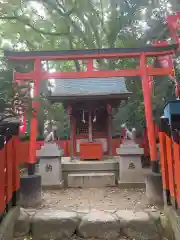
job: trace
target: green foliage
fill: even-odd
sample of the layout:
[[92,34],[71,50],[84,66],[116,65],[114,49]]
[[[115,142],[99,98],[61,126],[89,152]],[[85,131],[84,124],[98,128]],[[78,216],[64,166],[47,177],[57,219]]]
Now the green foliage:
[[114,126],[117,131],[121,128],[121,124],[124,123],[126,123],[128,127],[135,127],[137,131],[137,134],[140,134],[142,130],[145,125],[144,111],[143,92],[142,94],[141,80],[138,78],[134,78],[133,80],[129,79],[127,81],[128,90],[133,93],[132,94],[132,95],[126,103],[123,102],[120,106],[117,113],[114,118]]
[[[50,0],[24,0],[26,1],[16,0],[10,1],[2,0],[0,10],[0,28],[1,32],[0,41],[1,48],[5,46],[9,48],[25,50],[88,49],[101,48],[132,47],[138,47],[143,45],[152,40],[152,30],[157,37],[164,27],[163,20],[168,11],[167,0],[130,0],[126,1],[104,0],[66,0],[62,1],[58,0],[54,1]],[[131,127],[136,127],[140,133],[145,123],[144,114],[144,107],[141,81],[136,78],[131,79],[127,79],[127,87],[133,94],[127,103],[123,103],[119,108],[119,112],[115,116],[114,123],[115,129],[119,129],[122,122],[126,122]],[[68,134],[69,125],[67,116],[61,104],[56,104],[52,106],[44,99],[40,99],[41,105],[38,113],[39,123],[39,135],[43,135],[45,121],[54,121],[58,126],[58,135]],[[153,90],[153,111],[156,122],[162,112],[162,108],[165,101],[174,97],[173,90],[173,85],[166,78],[162,79],[155,79]],[[120,61],[115,60],[107,61],[98,60],[96,67],[106,69],[120,69],[135,68],[137,64],[135,60],[129,60],[125,59]],[[56,69],[61,71],[80,70],[80,61],[68,62],[47,62],[48,70]],[[3,100],[2,105],[12,97],[4,93],[4,95],[0,95]],[[177,1],[171,0],[171,5],[176,6]],[[28,71],[24,66],[23,71]],[[148,25],[150,30],[146,29]],[[44,90],[47,88],[45,85]]]
[[7,118],[16,117],[21,115],[23,109],[25,110],[26,108],[27,112],[32,111],[31,104],[31,100],[29,97],[29,86],[27,85],[23,86],[19,86],[17,83],[13,83],[12,81],[13,77],[13,73],[11,70],[7,71],[8,70],[2,70],[0,74],[0,105],[1,121]]
[[[69,119],[67,114],[61,103],[57,103],[51,104],[46,98],[42,97],[39,99],[40,105],[39,112],[41,112],[41,118],[43,114],[43,122],[46,123],[50,123],[54,124],[57,128],[57,134],[59,138],[68,137],[69,135]],[[42,134],[39,135],[42,136]],[[43,108],[43,113],[42,111]]]

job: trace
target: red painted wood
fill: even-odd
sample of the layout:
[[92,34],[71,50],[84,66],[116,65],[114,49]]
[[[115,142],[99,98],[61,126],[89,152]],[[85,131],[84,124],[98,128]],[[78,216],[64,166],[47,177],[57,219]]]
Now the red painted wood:
[[[161,67],[164,68],[168,67],[172,69],[171,75],[170,73],[169,75],[170,77],[173,82],[174,82],[175,86],[175,92],[176,98],[179,98],[180,96],[180,88],[178,80],[176,79],[174,65],[172,55],[167,55],[165,56],[158,56],[157,59]],[[159,41],[156,43],[152,45],[156,46],[168,46],[168,42],[166,41]],[[178,43],[179,45],[179,40]],[[171,34],[172,36],[172,33]]]
[[[28,162],[29,148],[29,141],[22,141],[18,140],[18,143],[16,147],[17,151],[18,159],[19,164],[26,162]],[[61,140],[57,141],[57,143],[60,147],[60,148],[64,150],[64,156],[69,157],[70,155],[70,140]],[[119,148],[122,141],[120,138],[114,138],[116,139],[112,139],[112,155],[114,156],[118,156],[118,154],[116,152],[116,148]],[[44,146],[44,141],[36,141],[36,150],[40,149],[43,144]],[[81,135],[83,136],[76,136],[76,139],[88,139],[88,136],[87,136]],[[92,137],[101,138],[105,138],[108,140],[107,136],[105,135],[97,135]],[[137,139],[137,144],[142,145],[140,146],[144,148],[144,146],[140,143],[144,140],[140,138],[141,139]],[[75,156],[79,156],[79,154],[76,150],[75,152]],[[104,153],[104,154],[108,156],[108,152]],[[149,151],[148,152],[149,154]]]
[[0,217],[3,214],[6,206],[5,198],[6,196],[5,188],[6,184],[5,172],[6,164],[6,155],[5,148],[2,148],[0,151]]
[[85,143],[80,143],[80,159],[83,160],[93,159],[102,160],[103,156],[103,150],[102,143],[98,142],[89,142]]
[[23,116],[22,122],[19,128],[20,135],[21,134],[25,134],[27,130],[27,125],[26,121],[27,123],[26,115],[26,111],[25,113],[24,111]]
[[170,193],[172,198],[173,197],[175,200],[175,187],[174,170],[174,163],[173,152],[172,145],[173,147],[172,140],[167,134],[166,136],[166,152],[167,156],[168,170],[169,187]]
[[121,139],[119,138],[115,139],[112,139],[112,156],[118,156],[118,154],[116,152],[116,148],[119,148],[121,143]]
[[159,132],[159,138],[160,150],[159,148],[160,152],[160,160],[162,173],[163,189],[165,190],[169,190],[169,181],[168,166],[167,153],[166,155],[167,151],[166,140],[166,136],[164,132]]
[[[29,149],[30,147],[29,154],[29,163],[33,163],[32,164],[36,162],[36,146],[37,130],[38,126],[37,113],[39,105],[40,104],[36,101],[38,100],[34,100],[32,104],[35,111],[31,119],[30,132],[30,144]],[[41,66],[41,62],[40,60],[36,60],[34,66],[34,80],[33,78],[34,84],[34,98],[37,98],[39,95],[40,82],[41,78],[40,76]]]
[[167,25],[168,23],[170,33],[173,40],[176,41],[176,42],[179,46],[179,40],[180,36],[179,32],[180,26],[180,14],[178,11],[176,14],[170,15],[168,16],[166,20],[167,20]]
[[93,70],[93,59],[89,59],[91,60],[88,60],[87,65],[87,70],[88,72],[92,72]]
[[5,144],[6,154],[6,181],[5,185],[6,197],[6,204],[7,204],[11,201],[12,197],[13,187],[13,162],[12,158],[14,157],[13,154],[13,142],[12,138]]
[[152,107],[151,94],[149,86],[149,80],[147,70],[146,64],[147,66],[147,60],[145,55],[143,53],[140,59],[141,70],[142,84],[144,100],[145,112],[146,122],[147,128],[147,132],[149,144],[151,161],[156,161],[158,160],[158,156],[156,142],[155,132],[153,118],[152,111]]
[[13,172],[13,177],[12,175],[13,179],[12,178],[13,187],[12,185],[13,192],[15,192],[20,189],[20,175],[19,164],[17,150],[17,146],[19,142],[18,137],[19,136],[13,136],[12,141],[12,156]]
[[174,140],[173,142],[173,152],[174,164],[173,168],[174,166],[174,173],[175,189],[175,193],[176,201],[178,205],[179,209],[180,207],[180,147],[178,142],[177,144]]
[[29,156],[29,141],[19,141],[18,145],[16,146],[17,156],[17,157],[19,164],[21,164],[25,162],[28,162]]
[[143,138],[142,145],[141,146],[143,147],[144,151],[144,156],[147,157],[148,157],[150,153],[149,150],[149,145],[147,133],[147,129],[146,128],[144,129]]
[[[139,68],[135,69],[137,70],[108,70],[96,71],[76,72],[64,72],[44,73],[40,73],[40,79],[44,80],[49,79],[59,79],[64,78],[62,79],[70,78],[74,79],[79,78],[100,78],[104,77],[108,78],[115,77],[137,76],[141,76],[141,72]],[[174,74],[171,68],[148,68],[147,71],[148,76],[161,76]],[[20,80],[23,79],[30,79],[31,77],[31,73],[30,76],[26,73],[15,73],[15,78]]]
[[75,154],[76,152],[76,121],[75,117],[74,116],[72,120],[73,124],[73,127],[72,125],[73,129],[72,128],[73,131],[73,150]]

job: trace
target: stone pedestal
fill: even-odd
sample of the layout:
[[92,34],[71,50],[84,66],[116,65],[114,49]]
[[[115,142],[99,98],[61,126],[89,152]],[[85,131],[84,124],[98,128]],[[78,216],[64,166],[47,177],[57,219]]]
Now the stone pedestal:
[[161,174],[149,173],[151,174],[146,175],[145,181],[146,185],[146,196],[148,200],[149,204],[153,204],[164,205],[163,194],[162,178]]
[[136,144],[132,143],[125,143],[120,146],[121,147],[116,149],[117,154],[121,155],[120,156],[119,165],[119,185],[123,187],[145,187],[143,170],[142,167],[141,160],[141,156],[143,153],[143,149],[139,148],[140,147]]
[[41,204],[41,199],[42,201],[41,194],[41,177],[42,176],[34,174],[36,175],[25,175],[21,176],[20,181],[20,190],[21,188],[20,197],[20,205],[25,208],[33,207],[31,208],[33,208]]
[[61,160],[62,152],[55,143],[45,143],[44,146],[42,146],[40,150],[38,150],[36,154],[38,159],[39,159],[38,171],[41,176],[42,180],[42,187],[45,188],[51,189],[58,188],[56,189],[63,187],[62,171]]

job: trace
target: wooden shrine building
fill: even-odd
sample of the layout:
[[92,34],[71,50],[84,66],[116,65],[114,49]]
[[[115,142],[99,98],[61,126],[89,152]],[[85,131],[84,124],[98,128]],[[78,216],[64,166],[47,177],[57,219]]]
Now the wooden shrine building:
[[112,155],[112,109],[117,108],[122,100],[126,100],[131,94],[127,89],[125,83],[125,79],[122,77],[114,77],[112,78],[102,78],[60,79],[55,80],[54,88],[51,92],[49,99],[53,102],[62,102],[70,115],[70,123],[71,157],[80,157],[80,159],[97,159],[101,160],[104,155]]

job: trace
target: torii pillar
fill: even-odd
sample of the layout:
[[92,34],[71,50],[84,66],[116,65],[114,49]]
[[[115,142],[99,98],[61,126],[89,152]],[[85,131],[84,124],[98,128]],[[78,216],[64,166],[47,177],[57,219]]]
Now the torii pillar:
[[150,152],[151,163],[152,169],[152,173],[146,175],[145,181],[146,185],[146,195],[148,200],[150,204],[163,204],[163,198],[162,177],[159,168],[158,153],[156,143],[155,129],[154,124],[152,110],[152,103],[151,99],[152,95],[152,91],[151,87],[150,78],[148,75],[148,71],[147,60],[145,54],[142,53],[140,57],[141,79],[142,77],[142,86],[144,98],[145,115],[146,119],[146,123],[148,139]]
[[39,103],[37,100],[37,99],[39,95],[40,81],[41,63],[40,59],[36,59],[35,61],[34,68],[34,80],[33,78],[34,88],[33,97],[34,99],[32,103],[33,111],[33,112],[30,125],[30,136],[29,155],[29,162],[28,160],[29,165],[28,172],[29,175],[33,175],[35,171],[36,155],[36,142],[38,126],[37,112],[38,112]]
[[20,182],[21,188],[20,203],[22,207],[35,207],[40,204],[42,199],[41,196],[41,176],[37,174],[35,174],[36,152],[36,144],[37,132],[38,124],[37,113],[39,105],[37,98],[39,95],[40,81],[41,63],[40,59],[36,59],[34,65],[33,80],[34,86],[33,103],[32,101],[33,112],[30,125],[30,138],[29,149],[28,170],[28,176],[25,175],[21,177]]

